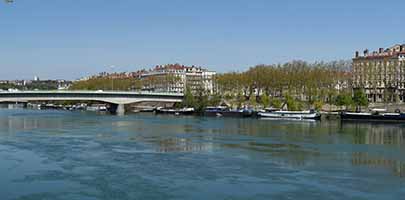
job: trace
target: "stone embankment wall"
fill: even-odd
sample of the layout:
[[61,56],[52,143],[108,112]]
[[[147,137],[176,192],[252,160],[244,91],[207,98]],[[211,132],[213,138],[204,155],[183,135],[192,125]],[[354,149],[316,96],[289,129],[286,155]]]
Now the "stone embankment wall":
[[369,107],[371,109],[387,109],[387,111],[392,112],[393,112],[398,109],[402,112],[405,112],[405,104],[403,103],[397,104],[396,102],[395,104],[393,103],[386,104],[382,103],[372,103],[374,104],[370,104]]

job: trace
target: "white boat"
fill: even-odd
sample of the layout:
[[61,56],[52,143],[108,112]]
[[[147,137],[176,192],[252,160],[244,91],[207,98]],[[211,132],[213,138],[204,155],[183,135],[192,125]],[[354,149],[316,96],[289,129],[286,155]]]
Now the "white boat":
[[89,106],[85,109],[88,111],[99,112],[103,112],[108,110],[106,106],[102,104],[95,104],[91,106]]
[[295,119],[320,119],[320,114],[316,112],[311,110],[312,111],[264,111],[258,112],[257,116],[264,118],[268,118]]

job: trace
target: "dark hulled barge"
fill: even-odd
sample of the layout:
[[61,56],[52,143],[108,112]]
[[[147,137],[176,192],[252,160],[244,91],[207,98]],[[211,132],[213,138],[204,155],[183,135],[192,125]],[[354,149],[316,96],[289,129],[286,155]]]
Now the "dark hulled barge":
[[405,122],[405,113],[396,112],[392,113],[386,112],[342,112],[341,115],[341,119],[344,121],[382,121],[401,122]]

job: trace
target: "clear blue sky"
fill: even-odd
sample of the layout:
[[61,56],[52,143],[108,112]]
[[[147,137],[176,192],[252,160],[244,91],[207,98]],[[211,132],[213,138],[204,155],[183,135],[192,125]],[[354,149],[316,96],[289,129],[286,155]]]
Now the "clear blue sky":
[[115,65],[117,71],[132,71],[153,66],[157,64],[176,63],[200,65],[220,72],[246,69],[250,66],[263,63],[269,64],[298,59],[310,61],[321,60],[350,59],[357,49],[385,47],[398,43],[405,43],[405,0],[386,1],[358,0],[136,0],[15,0],[15,4],[7,5],[1,1],[0,6],[0,79],[30,79],[36,75],[42,78],[60,78],[73,79],[108,70],[110,65]]

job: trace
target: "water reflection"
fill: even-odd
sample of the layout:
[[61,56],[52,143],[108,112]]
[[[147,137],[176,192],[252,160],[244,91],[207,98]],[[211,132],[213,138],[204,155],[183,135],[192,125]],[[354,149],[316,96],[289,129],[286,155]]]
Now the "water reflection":
[[[131,115],[122,117],[52,111],[5,111],[0,114],[0,144],[3,139],[1,135],[7,133],[11,135],[23,133],[33,134],[30,139],[40,144],[48,141],[41,138],[35,138],[36,134],[50,134],[47,139],[52,140],[52,134],[56,133],[60,136],[69,137],[80,135],[84,136],[90,141],[111,144],[125,144],[127,149],[134,148],[130,145],[144,145],[159,153],[186,153],[193,152],[214,154],[220,152],[243,155],[265,160],[269,160],[292,168],[313,167],[323,163],[334,163],[338,165],[346,162],[354,166],[363,166],[371,168],[378,166],[388,170],[397,176],[404,177],[405,162],[402,157],[404,150],[405,125],[399,124],[351,123],[299,121],[273,121],[250,119],[229,119],[186,117],[142,115]],[[69,150],[79,141],[60,141],[60,146],[66,145]],[[89,141],[80,141],[87,144]],[[57,152],[52,156],[57,157]]]
[[[57,113],[50,113],[46,115],[40,116],[30,116],[20,112],[24,111],[19,111],[16,113],[7,115],[4,114],[0,116],[0,129],[2,134],[6,132],[10,133],[14,133],[22,131],[28,131],[40,129],[51,129],[58,130],[64,126],[63,121],[59,118],[55,118]],[[14,110],[8,111],[10,112]]]
[[171,138],[167,139],[163,139],[158,141],[158,142],[159,147],[157,151],[160,152],[202,152],[212,151],[213,149],[213,145],[209,143],[193,143],[190,139],[180,138]]
[[405,126],[401,124],[392,124],[370,123],[350,123],[346,122],[342,124],[342,131],[348,131],[353,132],[354,139],[354,143],[357,144],[381,145],[394,145],[400,147],[404,144],[405,130]]
[[398,155],[391,153],[388,155],[376,155],[372,153],[366,152],[354,152],[352,155],[352,165],[365,165],[371,167],[383,167],[391,170],[396,176],[403,177],[405,176],[405,163],[402,157],[403,153],[404,142],[405,134],[405,129],[404,125],[400,124],[393,124],[371,123],[353,123],[347,122],[342,125],[342,129],[345,130],[351,129],[355,131],[353,135],[354,139],[354,144],[369,145],[381,145],[390,146],[396,150]]
[[357,152],[352,154],[352,164],[355,165],[365,165],[371,167],[383,167],[391,170],[396,176],[401,177],[405,177],[405,163],[401,161],[397,160],[393,160],[384,158],[378,158],[375,156],[368,153],[361,152]]

